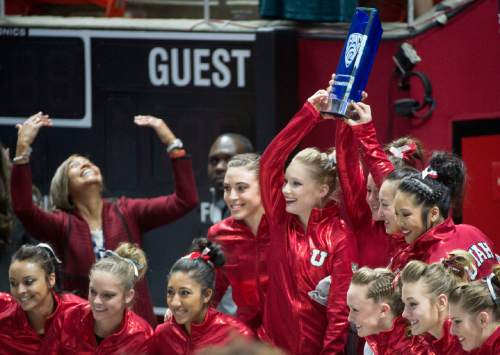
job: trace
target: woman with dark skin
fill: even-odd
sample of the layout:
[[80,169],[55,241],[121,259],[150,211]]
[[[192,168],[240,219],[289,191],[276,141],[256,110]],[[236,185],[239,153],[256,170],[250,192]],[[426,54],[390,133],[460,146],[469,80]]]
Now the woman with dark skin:
[[[31,200],[31,172],[29,164],[30,147],[37,136],[40,128],[52,126],[52,122],[47,115],[39,113],[32,116],[23,123],[18,125],[18,137],[11,185],[13,209],[25,227],[35,238],[52,243],[64,261],[64,288],[69,291],[79,291],[81,295],[86,295],[88,287],[88,275],[91,265],[102,256],[103,250],[116,248],[120,242],[132,242],[141,245],[144,233],[178,219],[195,207],[198,201],[191,163],[182,145],[163,120],[152,116],[136,116],[134,121],[137,126],[153,128],[161,142],[165,145],[172,162],[176,183],[176,192],[170,195],[146,199],[134,199],[122,197],[115,202],[102,198],[103,180],[100,169],[88,159],[79,155],[72,155],[59,166],[51,182],[50,195],[56,211],[47,212],[39,208]],[[146,282],[142,279],[136,287],[137,294],[134,310],[152,324],[156,323]]]
[[59,260],[55,255],[51,247],[45,243],[37,245],[24,245],[13,255],[9,270],[10,293],[0,293],[0,354],[36,354],[40,349],[46,333],[51,329],[55,318],[69,308],[85,301],[75,296],[68,294],[60,294],[56,293],[57,269]]
[[216,310],[210,306],[215,290],[215,283],[216,269],[224,264],[224,255],[218,245],[203,238],[193,240],[191,252],[177,261],[172,267],[168,276],[166,297],[168,307],[171,312],[170,318],[156,328],[155,333],[148,343],[147,354],[176,354],[180,355],[196,354],[202,349],[210,346],[227,344],[237,335],[247,339],[253,338],[254,332],[239,320]]

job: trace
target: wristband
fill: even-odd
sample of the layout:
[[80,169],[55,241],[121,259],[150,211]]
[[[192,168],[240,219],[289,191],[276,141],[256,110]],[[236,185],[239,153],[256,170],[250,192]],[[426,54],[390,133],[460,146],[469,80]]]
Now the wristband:
[[181,149],[183,148],[183,144],[181,140],[178,138],[176,138],[172,143],[168,145],[166,149],[167,153],[171,153],[173,150],[177,149]]
[[24,154],[14,157],[12,160],[13,163],[17,163],[18,162],[29,158],[32,152],[32,148],[30,147],[28,147],[28,149]]

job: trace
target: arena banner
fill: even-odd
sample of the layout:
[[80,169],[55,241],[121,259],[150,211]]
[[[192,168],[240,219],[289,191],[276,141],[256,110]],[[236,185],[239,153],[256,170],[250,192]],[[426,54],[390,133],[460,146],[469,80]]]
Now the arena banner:
[[207,88],[215,90],[251,90],[253,83],[250,73],[253,61],[252,52],[255,34],[206,34],[201,33],[120,31],[1,28],[0,33],[0,47],[3,54],[0,59],[3,74],[0,92],[3,103],[0,107],[0,124],[18,123],[29,114],[42,108],[53,115],[55,126],[88,128],[92,126],[92,93],[96,87],[109,87],[132,88],[136,90],[183,88]]

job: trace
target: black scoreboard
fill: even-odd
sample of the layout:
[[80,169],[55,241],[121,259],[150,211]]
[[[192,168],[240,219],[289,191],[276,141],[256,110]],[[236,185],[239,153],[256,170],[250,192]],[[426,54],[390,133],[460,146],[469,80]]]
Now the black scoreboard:
[[[105,180],[106,196],[146,197],[169,193],[174,190],[173,174],[164,150],[153,131],[133,125],[133,115],[149,114],[164,118],[175,134],[182,139],[192,157],[201,201],[207,201],[209,187],[206,172],[208,150],[215,137],[224,132],[234,132],[249,136],[260,152],[297,107],[296,37],[294,32],[286,29],[270,29],[239,33],[135,31],[126,30],[62,29],[5,27],[0,29],[0,140],[14,150],[16,137],[14,124],[41,110],[53,119],[54,127],[43,129],[34,145],[31,162],[35,184],[46,194],[52,176],[57,166],[72,153],[86,154],[100,166]],[[179,221],[149,233],[144,240],[151,267],[148,277],[156,307],[164,304],[164,277],[172,263],[187,250],[192,238],[204,233],[207,227],[201,224],[199,209]]]

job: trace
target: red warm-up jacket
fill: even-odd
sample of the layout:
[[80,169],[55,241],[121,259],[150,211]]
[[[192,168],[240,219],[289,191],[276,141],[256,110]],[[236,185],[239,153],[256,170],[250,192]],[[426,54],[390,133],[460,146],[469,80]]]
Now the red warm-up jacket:
[[388,159],[377,139],[375,129],[372,122],[361,125],[351,127],[338,119],[336,129],[336,154],[339,179],[342,188],[344,204],[351,222],[357,241],[360,265],[373,268],[378,267],[384,267],[388,264],[391,257],[406,245],[402,236],[398,235],[388,235],[385,231],[384,221],[373,221],[371,211],[366,201],[366,178],[360,163],[361,156],[377,187],[380,188],[384,179],[394,168],[392,164]]
[[223,267],[216,270],[216,287],[214,300],[216,305],[224,295],[229,284],[232,288],[232,296],[237,308],[236,317],[255,330],[259,327],[262,321],[262,315],[263,303],[268,283],[267,260],[267,254],[270,242],[268,224],[265,214],[261,219],[256,236],[242,220],[236,220],[232,217],[227,218],[211,227],[208,232],[208,239],[220,245],[224,253],[225,263]]
[[468,353],[475,355],[496,355],[500,354],[500,327],[498,327],[493,334],[488,337],[486,341],[482,344],[480,348],[472,350]]
[[36,354],[40,349],[45,337],[52,327],[55,318],[69,308],[86,301],[77,297],[71,296],[66,299],[64,295],[60,296],[55,293],[53,295],[55,306],[54,312],[47,318],[44,327],[44,335],[39,335],[30,325],[26,314],[16,300],[9,293],[0,293],[0,355],[15,354]]
[[147,354],[158,355],[164,354],[167,355],[188,355],[193,354],[206,347],[214,345],[224,345],[239,336],[248,339],[254,338],[254,332],[242,322],[237,319],[219,312],[212,308],[209,308],[203,322],[199,324],[191,323],[191,332],[190,336],[182,325],[177,324],[173,316],[163,324],[158,325],[153,336],[149,340],[147,346]]
[[393,322],[393,328],[387,331],[365,337],[366,342],[366,346],[368,346],[374,355],[400,355],[404,354],[421,355],[427,355],[427,351],[428,347],[421,337],[413,337],[408,330],[408,321],[399,315]]
[[[62,211],[47,212],[33,203],[32,198],[32,178],[29,164],[14,164],[11,180],[12,203],[14,211],[28,232],[35,238],[52,244],[63,261],[63,289],[69,291],[78,291],[80,296],[86,298],[88,294],[88,274],[95,258],[90,230],[88,224],[76,209],[69,213]],[[191,159],[187,158],[171,159],[176,183],[176,192],[170,195],[146,199],[134,199],[121,197],[115,203],[105,199],[102,214],[102,226],[104,238],[104,248],[114,250],[122,242],[130,242],[142,245],[143,234],[153,229],[169,223],[183,216],[197,205],[198,199],[192,168]],[[152,324],[156,323],[147,282],[143,279],[137,283],[134,311]]]
[[[282,131],[273,140],[261,157],[260,184],[262,201],[269,224],[270,236],[270,245],[268,257],[269,283],[264,306],[263,326],[258,331],[260,338],[284,349],[293,354],[329,354],[342,353],[347,339],[348,327],[346,297],[353,269],[357,267],[357,249],[354,237],[345,221],[340,218],[338,205],[334,201],[321,209],[313,209],[305,230],[297,215],[286,213],[286,203],[281,191],[284,181],[284,170],[287,158],[298,145],[303,137],[321,120],[321,116],[311,104],[306,103]],[[308,293],[314,290],[320,281],[329,276],[331,277],[331,284],[325,306],[313,299]]]
[[469,252],[473,257],[475,264],[470,272],[471,278],[474,279],[488,276],[491,272],[493,267],[497,262],[493,244],[489,238],[478,229],[472,226],[463,224],[455,225],[450,217],[443,222],[427,231],[419,237],[411,244],[394,256],[389,266],[394,272],[400,272],[409,261],[414,260],[419,260],[428,263],[438,262],[442,259],[447,257],[448,253],[456,249],[461,249]]
[[75,306],[67,310],[55,319],[52,327],[47,336],[40,354],[45,355],[76,354],[99,354],[134,355],[144,353],[146,342],[152,335],[153,331],[149,323],[128,309],[124,311],[122,322],[118,330],[105,338],[98,345],[94,331],[94,320],[90,305],[87,303]]
[[443,325],[443,329],[441,338],[439,339],[434,338],[431,334],[427,333],[424,334],[423,337],[428,346],[427,353],[429,355],[463,355],[468,354],[463,349],[457,337],[452,334],[450,330],[451,326],[451,320],[447,319]]

